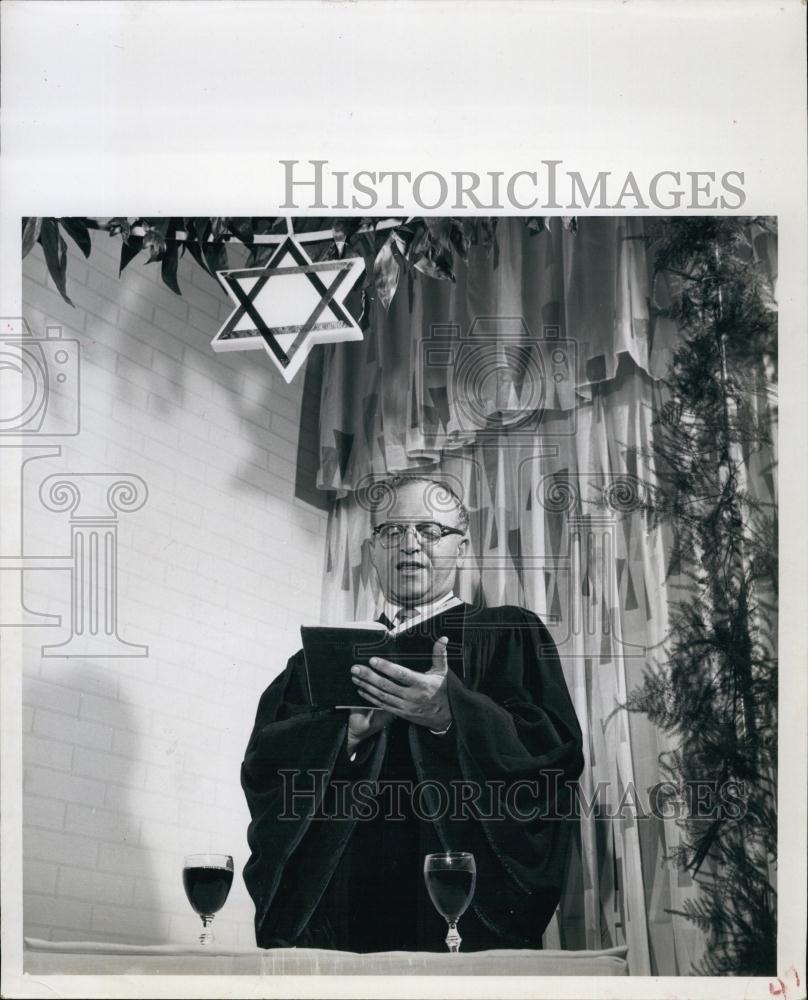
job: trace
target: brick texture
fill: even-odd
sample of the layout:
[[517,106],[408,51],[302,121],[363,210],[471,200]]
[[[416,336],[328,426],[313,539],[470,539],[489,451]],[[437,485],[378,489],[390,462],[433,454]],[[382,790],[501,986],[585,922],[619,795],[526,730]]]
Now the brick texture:
[[156,267],[136,258],[118,278],[118,240],[96,232],[88,262],[69,246],[68,291],[76,308],[64,303],[47,276],[39,246],[23,264],[23,312],[35,336],[43,336],[46,325],[61,325],[64,337],[79,340],[81,355],[81,431],[76,437],[47,440],[61,445],[61,455],[28,461],[24,474],[25,552],[63,557],[71,551],[68,515],[45,510],[37,493],[43,478],[54,473],[132,473],[144,478],[150,494],[144,507],[118,519],[119,633],[127,641],[149,645],[146,659],[43,658],[40,647],[67,639],[70,604],[70,574],[59,570],[26,573],[23,598],[29,609],[62,616],[62,627],[26,629],[23,680],[25,934],[53,939],[191,943],[199,925],[184,897],[180,875],[184,854],[212,851],[233,854],[237,874],[229,901],[215,923],[221,943],[253,943],[253,908],[239,875],[248,857],[246,838],[248,815],[239,784],[239,768],[260,694],[298,646],[301,621],[318,622],[326,517],[322,504],[295,485],[297,456],[315,457],[299,447],[298,428],[317,419],[301,376],[288,387],[261,352],[214,354],[209,341],[229,312],[227,296],[186,255],[179,267],[180,298],[161,285]]

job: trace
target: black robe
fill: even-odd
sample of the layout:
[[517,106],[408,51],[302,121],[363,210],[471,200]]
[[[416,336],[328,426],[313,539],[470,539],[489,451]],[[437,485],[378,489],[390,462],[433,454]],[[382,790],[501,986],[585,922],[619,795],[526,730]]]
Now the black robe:
[[[242,769],[242,784],[252,817],[248,833],[251,856],[244,870],[245,883],[255,903],[256,941],[262,947],[295,945],[356,951],[445,950],[446,925],[429,903],[422,876],[423,854],[442,850],[471,851],[476,858],[477,882],[473,902],[459,922],[463,950],[537,947],[560,896],[573,815],[571,787],[583,768],[581,733],[550,634],[535,613],[513,606],[477,609],[461,604],[437,616],[430,624],[436,637],[450,632],[463,635],[460,656],[450,656],[447,689],[454,724],[445,736],[396,718],[386,730],[362,743],[353,763],[346,754],[346,710],[315,710],[308,704],[303,653],[298,651],[262,696]],[[420,789],[415,797],[391,793],[399,787]]]

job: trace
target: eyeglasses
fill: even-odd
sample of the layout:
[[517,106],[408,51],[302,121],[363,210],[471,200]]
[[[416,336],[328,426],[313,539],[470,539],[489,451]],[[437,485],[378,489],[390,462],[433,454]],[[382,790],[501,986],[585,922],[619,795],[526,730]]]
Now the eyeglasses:
[[427,522],[409,523],[386,522],[376,526],[372,532],[373,538],[378,538],[382,547],[389,548],[402,541],[411,526],[414,530],[420,543],[429,546],[436,544],[444,537],[451,534],[464,535],[465,531],[460,529],[448,527],[437,522],[425,521]]

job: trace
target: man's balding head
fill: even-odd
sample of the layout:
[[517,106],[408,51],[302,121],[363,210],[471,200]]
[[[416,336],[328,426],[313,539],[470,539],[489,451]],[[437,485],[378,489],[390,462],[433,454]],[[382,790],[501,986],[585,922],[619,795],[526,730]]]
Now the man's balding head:
[[406,606],[422,604],[439,599],[452,590],[457,569],[468,545],[466,534],[469,521],[468,511],[459,496],[444,482],[421,476],[399,476],[375,484],[368,492],[373,532],[372,560],[385,596],[393,602]]

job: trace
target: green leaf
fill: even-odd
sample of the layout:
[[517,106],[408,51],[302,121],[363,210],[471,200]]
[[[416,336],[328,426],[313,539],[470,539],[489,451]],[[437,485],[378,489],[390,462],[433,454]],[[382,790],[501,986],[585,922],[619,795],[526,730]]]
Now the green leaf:
[[252,223],[250,218],[241,217],[239,218],[229,218],[226,220],[229,231],[235,235],[240,241],[246,245],[251,245],[253,241],[253,230]]
[[206,273],[210,273],[205,262],[202,252],[201,246],[197,238],[189,232],[189,238],[185,244],[185,248],[191,255],[198,265],[204,269]]
[[208,240],[212,233],[212,221],[210,217],[199,217],[186,220],[189,236],[193,233],[196,238],[195,242],[189,241],[187,248],[196,262],[215,278],[208,262],[209,257],[216,258],[217,252],[212,250],[213,244]]
[[457,219],[451,219],[448,234],[451,247],[455,250],[462,260],[466,261],[468,257],[468,253],[470,246],[470,235],[465,220]]
[[110,236],[121,235],[124,240],[128,240],[131,232],[131,226],[127,218],[123,217],[113,217],[106,223],[106,228]]
[[222,237],[228,233],[228,219],[224,217],[210,217],[211,228],[211,232],[214,241],[218,241]]
[[285,232],[285,219],[282,217],[253,217],[251,220],[251,225],[254,235],[268,235],[277,231],[281,232]]
[[40,217],[29,217],[22,220],[22,258],[26,257],[39,238],[43,219]]
[[449,246],[449,237],[448,235],[451,222],[451,219],[444,217],[427,217],[425,220],[426,227],[431,241],[447,247]]
[[59,222],[63,228],[73,240],[87,259],[90,255],[92,246],[89,231],[86,223],[83,219],[77,218],[60,218]]
[[452,269],[452,255],[437,248],[427,252],[413,263],[414,268],[430,277],[441,280],[457,281]]
[[403,243],[402,253],[409,264],[414,265],[415,261],[421,258],[429,241],[429,234],[422,220],[415,220],[403,226],[398,227],[396,232],[401,241],[399,245],[400,249]]
[[143,247],[143,241],[142,237],[131,237],[122,241],[121,256],[119,270],[119,277],[129,262],[136,257]]
[[245,266],[249,268],[260,267],[264,266],[271,258],[278,245],[260,244],[255,244],[252,249],[247,259]]
[[400,276],[400,265],[393,248],[394,238],[392,233],[376,256],[373,267],[374,286],[379,300],[386,311],[389,307],[397,288]]
[[69,304],[74,305],[66,293],[67,248],[64,240],[59,232],[58,224],[55,218],[43,218],[39,241],[42,246],[49,273],[61,295]]
[[490,254],[495,242],[497,219],[489,217],[481,217],[472,221],[473,230],[472,239],[473,245],[480,245]]
[[208,269],[212,274],[219,270],[225,270],[228,266],[227,254],[225,244],[221,241],[216,242],[206,242],[202,247],[202,252]]
[[368,260],[368,258],[375,259],[376,254],[380,251],[387,241],[389,235],[389,231],[378,235],[381,239],[377,237],[377,235],[372,229],[360,228],[348,236],[347,243],[361,256]]
[[446,220],[427,220],[415,233],[405,257],[412,267],[432,278],[455,281],[455,276],[452,269],[453,255],[448,239],[446,225],[440,223]]
[[178,245],[176,241],[169,243],[163,256],[161,264],[161,277],[164,283],[173,291],[178,295],[182,295],[177,280],[178,258]]
[[198,217],[191,220],[187,220],[189,224],[193,226],[193,231],[201,245],[206,241],[211,231],[211,222],[210,218],[204,218]]

